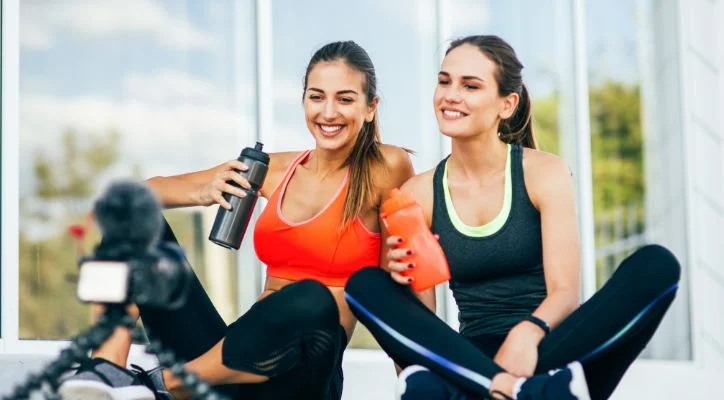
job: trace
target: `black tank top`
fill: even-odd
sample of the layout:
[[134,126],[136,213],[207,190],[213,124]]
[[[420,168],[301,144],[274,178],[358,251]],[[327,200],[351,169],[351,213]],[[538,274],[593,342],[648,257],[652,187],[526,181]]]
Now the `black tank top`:
[[439,236],[439,240],[448,260],[451,271],[450,285],[459,310],[460,332],[467,337],[494,336],[505,337],[511,328],[536,309],[547,295],[542,264],[542,248],[540,214],[531,202],[525,186],[522,162],[522,147],[513,144],[510,149],[510,160],[512,191],[511,207],[507,219],[500,229],[488,236],[472,237],[459,232],[451,221],[445,200],[443,177],[447,158],[438,164],[433,177],[434,199],[431,230]]

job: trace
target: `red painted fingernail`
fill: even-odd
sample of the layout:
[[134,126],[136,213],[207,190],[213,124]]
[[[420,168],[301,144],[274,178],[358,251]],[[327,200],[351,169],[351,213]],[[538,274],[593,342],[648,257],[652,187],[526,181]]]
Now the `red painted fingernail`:
[[414,266],[414,264],[413,263],[409,263],[408,265],[408,269],[412,269]]
[[403,239],[402,238],[398,238],[397,241],[397,243],[402,243],[403,241]]
[[414,278],[407,278],[407,282],[410,283],[412,283],[413,279]]
[[413,255],[412,254],[412,251],[411,250],[407,250],[406,254],[409,256]]

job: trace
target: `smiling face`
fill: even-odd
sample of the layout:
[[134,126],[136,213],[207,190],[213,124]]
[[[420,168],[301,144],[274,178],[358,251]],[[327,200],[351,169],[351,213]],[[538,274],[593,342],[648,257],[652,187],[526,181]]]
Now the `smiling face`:
[[365,88],[365,75],[361,72],[349,67],[346,62],[339,60],[330,62],[320,62],[311,69],[307,78],[307,86],[304,96],[304,107],[307,126],[315,140],[317,148],[333,151],[351,149],[364,123],[372,121],[376,110],[377,98],[369,105]]
[[499,95],[499,88],[496,79],[497,65],[478,49],[474,45],[464,44],[453,49],[446,55],[438,75],[438,83],[435,90],[433,101],[436,115],[440,130],[444,135],[454,138],[470,137],[489,132],[497,133],[498,126],[501,119],[509,118],[515,110],[518,100],[518,95],[514,93],[503,97]]

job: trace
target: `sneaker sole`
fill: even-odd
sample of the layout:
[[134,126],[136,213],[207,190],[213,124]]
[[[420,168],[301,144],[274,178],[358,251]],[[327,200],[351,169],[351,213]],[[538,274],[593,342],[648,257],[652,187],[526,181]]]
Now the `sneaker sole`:
[[571,393],[576,399],[581,400],[591,400],[591,399],[584,371],[582,366],[579,361],[568,364],[567,368],[571,371],[572,377],[569,387]]
[[102,382],[88,381],[66,381],[60,387],[58,392],[63,400],[155,400],[154,393],[149,389],[143,386],[130,386],[114,388]]

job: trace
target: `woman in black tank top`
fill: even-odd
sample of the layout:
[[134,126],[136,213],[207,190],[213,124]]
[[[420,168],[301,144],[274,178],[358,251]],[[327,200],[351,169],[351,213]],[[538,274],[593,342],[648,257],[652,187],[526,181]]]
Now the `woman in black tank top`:
[[434,98],[435,111],[441,132],[452,139],[452,153],[434,169],[413,177],[400,188],[414,196],[421,205],[431,230],[438,236],[451,268],[450,286],[459,309],[460,333],[456,332],[435,315],[434,289],[416,295],[406,286],[410,280],[399,273],[416,266],[400,262],[409,252],[400,238],[389,237],[388,265],[360,270],[347,284],[346,297],[354,312],[403,371],[399,377],[398,396],[403,399],[493,398],[498,399],[608,399],[627,369],[649,341],[674,298],[680,275],[679,263],[669,251],[656,245],[644,246],[625,260],[602,289],[584,304],[579,306],[579,246],[571,173],[560,158],[537,150],[532,130],[530,100],[521,76],[522,66],[511,47],[496,36],[473,36],[453,41],[443,61]]

